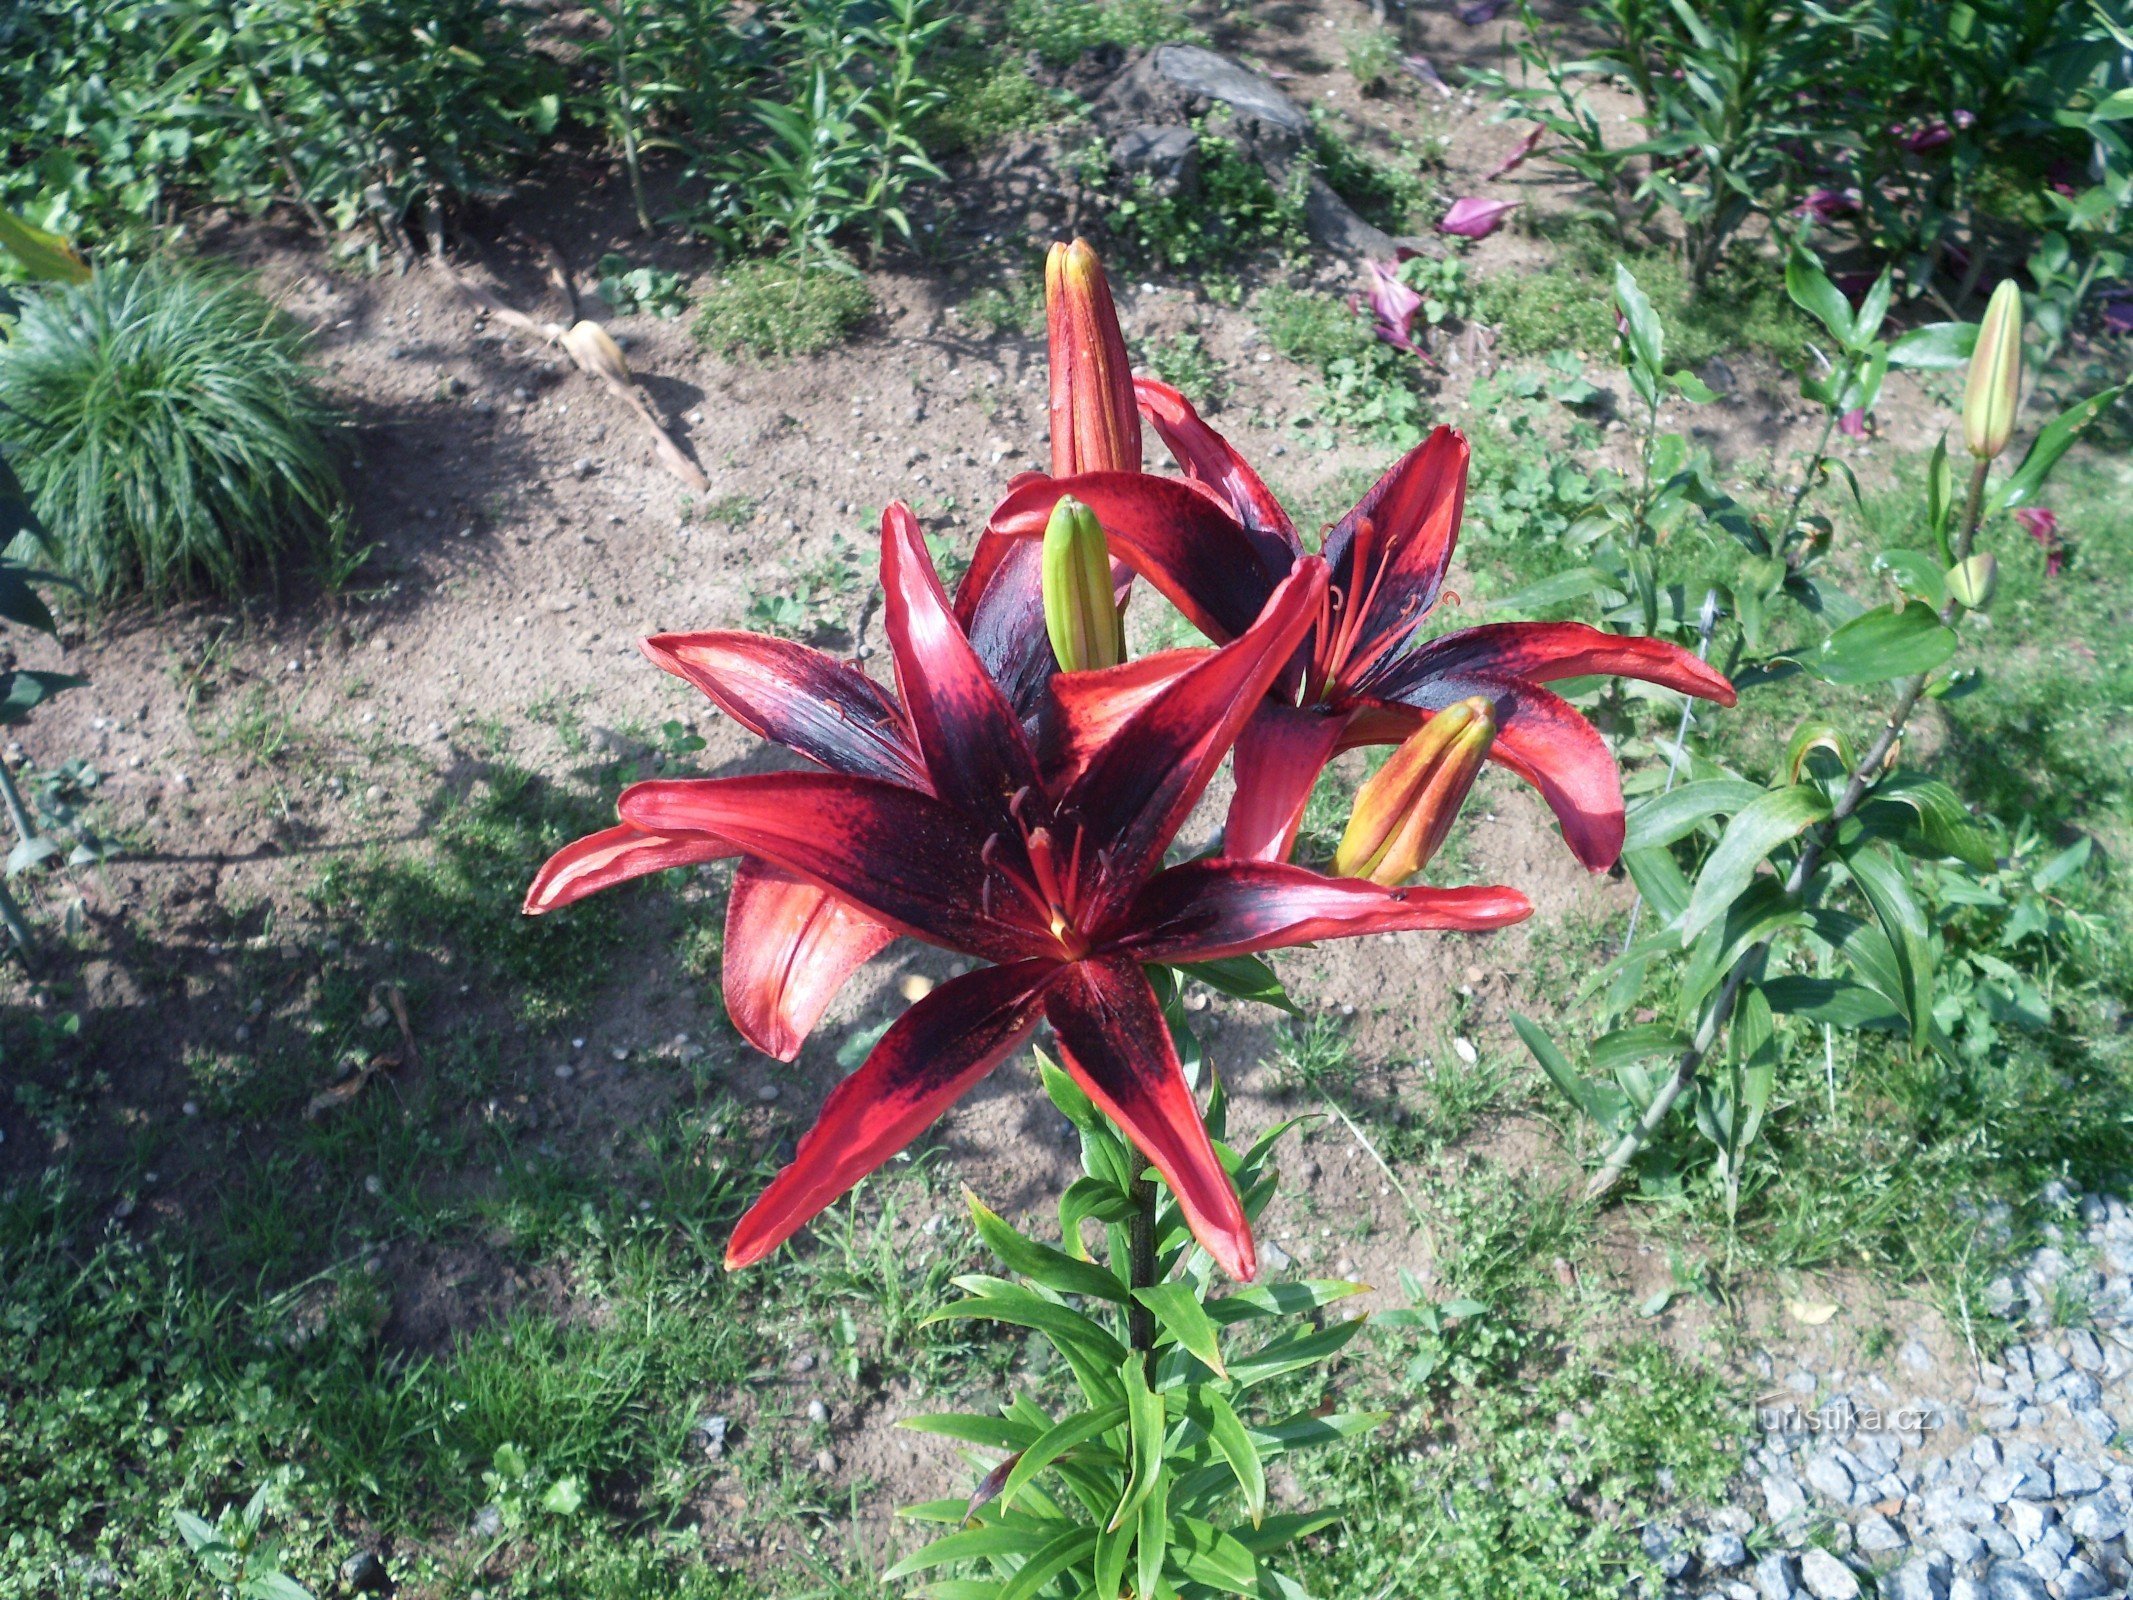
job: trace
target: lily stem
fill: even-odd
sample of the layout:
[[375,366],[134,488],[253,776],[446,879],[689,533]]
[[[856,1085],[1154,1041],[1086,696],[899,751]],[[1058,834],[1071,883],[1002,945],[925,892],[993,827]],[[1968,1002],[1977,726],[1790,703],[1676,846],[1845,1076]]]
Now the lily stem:
[[[1131,1192],[1134,1209],[1129,1221],[1129,1290],[1155,1287],[1157,1270],[1155,1228],[1158,1189],[1152,1179],[1141,1176],[1134,1179]],[[1151,1311],[1135,1297],[1128,1304],[1129,1345],[1152,1360],[1156,1336],[1155,1320]]]
[[[1610,1192],[1689,1086],[1730,1020],[1742,988],[1761,971],[1774,941],[1766,937],[1746,951],[1735,963],[1675,1067],[1640,1118],[1619,1139],[1585,1189],[1585,1200],[1593,1203]],[[1864,801],[1896,745],[1925,688],[1929,675],[1922,673],[1905,680],[1875,742],[1851,772],[1846,788],[1826,820],[1808,834],[1784,887],[1787,898],[1804,896],[1838,828]],[[1979,461],[1974,470],[1954,555],[1958,565],[1971,551],[1980,517],[1989,461]],[[1939,612],[1943,625],[1954,627],[1963,608],[1951,597]]]

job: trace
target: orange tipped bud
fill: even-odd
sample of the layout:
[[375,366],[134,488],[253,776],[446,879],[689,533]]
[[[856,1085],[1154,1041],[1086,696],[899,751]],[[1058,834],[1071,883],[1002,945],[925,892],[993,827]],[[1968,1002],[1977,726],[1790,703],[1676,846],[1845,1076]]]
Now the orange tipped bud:
[[1980,327],[1969,369],[1962,419],[1965,444],[1970,454],[1981,460],[1996,458],[2006,447],[2012,434],[2022,383],[2022,302],[2019,288],[2009,279],[1996,287]]
[[1125,658],[1122,622],[1115,602],[1111,563],[1105,534],[1093,510],[1070,496],[1062,496],[1053,509],[1043,541],[1041,564],[1042,599],[1047,630],[1056,660],[1064,671],[1081,671],[1119,665]]
[[1053,476],[1093,471],[1138,471],[1141,464],[1141,425],[1124,341],[1102,263],[1092,247],[1079,238],[1071,244],[1053,243],[1046,265],[1049,378],[1049,411]]
[[1434,714],[1360,790],[1333,863],[1336,875],[1365,878],[1384,887],[1396,887],[1421,870],[1440,848],[1488,753],[1497,729],[1492,705],[1487,699],[1475,695]]

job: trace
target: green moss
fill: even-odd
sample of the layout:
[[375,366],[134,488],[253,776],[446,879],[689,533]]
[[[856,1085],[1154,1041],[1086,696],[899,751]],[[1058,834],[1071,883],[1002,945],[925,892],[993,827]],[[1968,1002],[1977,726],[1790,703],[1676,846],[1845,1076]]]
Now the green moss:
[[805,270],[788,258],[738,263],[723,272],[705,298],[693,328],[700,342],[729,356],[747,355],[764,361],[818,354],[846,340],[875,307],[872,292],[858,274],[820,265]]

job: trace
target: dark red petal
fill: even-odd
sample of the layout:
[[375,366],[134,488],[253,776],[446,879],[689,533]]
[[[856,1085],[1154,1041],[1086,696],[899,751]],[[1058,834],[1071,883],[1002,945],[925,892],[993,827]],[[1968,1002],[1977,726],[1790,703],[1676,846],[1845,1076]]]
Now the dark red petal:
[[1290,864],[1266,861],[1201,860],[1171,868],[1150,881],[1132,908],[1133,930],[1119,946],[1141,961],[1203,961],[1328,939],[1407,930],[1489,930],[1525,919],[1533,909],[1523,894],[1506,887],[1384,889],[1363,879],[1330,878]]
[[853,667],[811,647],[745,632],[720,631],[656,636],[641,641],[640,648],[652,662],[693,684],[734,720],[760,736],[774,740],[833,770],[926,786],[924,769],[900,708],[881,686]]
[[895,502],[883,513],[881,555],[885,630],[894,660],[900,696],[936,794],[977,818],[1003,816],[1008,795],[1037,783],[1037,768],[1018,718],[958,624],[935,574],[918,522],[906,506]]
[[760,1050],[780,1060],[791,1061],[845,979],[897,937],[894,931],[815,885],[763,861],[745,860],[736,871],[727,910],[722,979],[728,1012],[739,1032]]
[[1488,755],[1534,785],[1556,814],[1573,853],[1591,870],[1606,870],[1619,855],[1626,827],[1616,760],[1599,733],[1569,704],[1541,686],[1491,673],[1471,672],[1431,677],[1401,686],[1398,700],[1360,706],[1344,737],[1344,745],[1400,742],[1426,719],[1417,712],[1432,712],[1470,695],[1484,695],[1494,705],[1498,731]]
[[1278,580],[1288,572],[1295,555],[1277,535],[1247,530],[1212,492],[1190,482],[1138,473],[1111,472],[1029,482],[1010,492],[994,510],[987,533],[1041,541],[1053,504],[1068,493],[1092,507],[1105,529],[1114,555],[1144,577],[1201,631],[1218,642],[1235,638],[1253,623]]
[[1041,756],[1046,778],[1056,792],[1063,791],[1127,720],[1189,670],[1213,653],[1207,648],[1191,648],[1160,652],[1103,670],[1054,674],[1042,722]]
[[1017,896],[986,896],[980,852],[986,836],[963,813],[919,791],[880,780],[807,770],[733,778],[647,781],[624,790],[617,806],[625,820],[648,830],[711,833],[828,890],[901,933],[995,960],[1013,959],[1052,945],[1034,933],[1028,908]]
[[1120,726],[1066,793],[1059,811],[1079,819],[1086,841],[1104,851],[1083,913],[1086,927],[1097,928],[1136,891],[1144,878],[1158,867],[1165,850],[1246,723],[1322,611],[1326,568],[1316,557],[1305,556],[1269,599],[1264,613],[1243,636],[1194,665]]
[[986,530],[979,537],[970,565],[955,596],[955,615],[987,671],[1019,715],[1027,721],[1043,703],[1045,689],[1056,666],[1045,625],[1041,588],[1042,542],[1011,537]]
[[1155,427],[1177,464],[1189,477],[1211,489],[1229,505],[1238,520],[1247,528],[1277,534],[1294,550],[1300,550],[1291,519],[1253,469],[1224,437],[1204,422],[1178,390],[1151,378],[1138,378],[1133,382],[1141,411]]
[[1233,1278],[1248,1283],[1256,1274],[1255,1245],[1235,1187],[1213,1149],[1152,990],[1137,961],[1121,954],[1092,958],[1066,966],[1045,999],[1045,1013],[1056,1034],[1063,1066],[1105,1114],[1118,1124],[1169,1185],[1195,1238]]
[[[1463,510],[1469,450],[1462,434],[1441,426],[1402,458],[1329,533],[1323,548],[1335,589],[1363,608],[1347,656],[1350,678],[1408,639],[1436,601],[1456,543]],[[1371,525],[1371,536],[1362,539],[1358,530],[1366,519]]]
[[1481,670],[1497,675],[1543,682],[1587,675],[1620,675],[1653,683],[1731,707],[1737,698],[1725,676],[1682,647],[1655,638],[1615,635],[1578,622],[1509,622],[1483,625],[1439,636],[1388,662],[1364,689],[1376,693],[1397,693],[1400,683],[1439,674]]
[[905,1146],[988,1072],[1025,1042],[1036,1025],[1046,982],[1061,969],[1049,961],[1030,960],[981,970],[946,982],[908,1009],[881,1038],[861,1067],[831,1090],[812,1129],[801,1139],[794,1161],[783,1169],[742,1219],[728,1245],[725,1262],[729,1270],[753,1264]]
[[557,852],[541,867],[525,897],[523,911],[530,916],[560,908],[617,883],[669,868],[695,865],[740,854],[738,848],[723,839],[695,831],[651,831],[626,823],[580,838]]
[[1269,704],[1262,704],[1246,724],[1236,743],[1233,764],[1235,787],[1225,827],[1224,854],[1235,859],[1279,861],[1288,858],[1315,781],[1334,752],[1347,718],[1344,713]]

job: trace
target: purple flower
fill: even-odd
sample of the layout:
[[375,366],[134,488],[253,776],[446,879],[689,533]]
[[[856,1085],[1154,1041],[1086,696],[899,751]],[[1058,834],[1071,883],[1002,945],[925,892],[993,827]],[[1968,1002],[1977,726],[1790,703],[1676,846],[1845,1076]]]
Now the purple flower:
[[1469,196],[1456,199],[1437,226],[1439,232],[1474,239],[1485,238],[1497,230],[1517,203]]
[[1839,430],[1849,437],[1856,439],[1867,438],[1868,430],[1865,411],[1860,408],[1854,408],[1842,414],[1837,425]]
[[2064,566],[2065,548],[2060,536],[2060,522],[2055,512],[2044,507],[2021,507],[2012,512],[2015,519],[2046,552],[2046,573],[2048,577],[2058,576]]
[[1809,217],[1822,222],[1828,222],[1858,210],[1860,206],[1860,195],[1857,189],[1818,188],[1807,192],[1793,215]]
[[1408,353],[1423,354],[1412,338],[1412,322],[1422,303],[1422,296],[1399,279],[1396,266],[1374,260],[1369,263],[1372,279],[1368,300],[1374,319],[1374,332],[1380,340]]
[[1524,163],[1539,145],[1545,134],[1545,128],[1537,123],[1510,153],[1485,176],[1491,179],[1498,178],[1512,171]]
[[1478,25],[1491,21],[1507,7],[1510,0],[1472,0],[1472,3],[1461,6],[1457,13],[1458,19],[1469,26]]
[[2133,332],[2133,288],[2121,287],[2110,291],[2099,298],[2098,307],[2105,329],[2110,333],[2121,334]]

